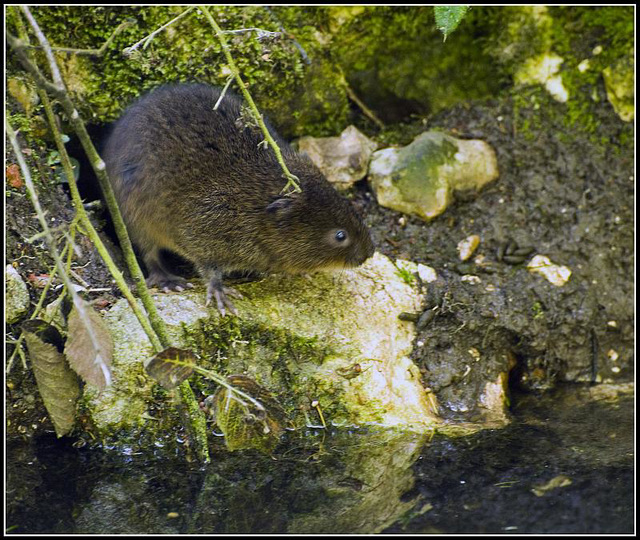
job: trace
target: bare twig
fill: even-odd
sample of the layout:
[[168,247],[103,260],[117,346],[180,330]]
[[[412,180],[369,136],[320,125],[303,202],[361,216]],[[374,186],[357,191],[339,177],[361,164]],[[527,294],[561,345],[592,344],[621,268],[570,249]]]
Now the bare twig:
[[[47,233],[45,237],[51,255],[55,262],[57,271],[65,286],[81,319],[85,321],[89,320],[89,316],[86,311],[83,301],[75,291],[69,277],[65,271],[65,267],[55,244],[55,241],[48,226],[47,222],[32,181],[30,171],[24,159],[15,132],[7,120],[5,123],[7,134],[19,165],[31,200],[43,230]],[[85,327],[86,332],[93,346],[94,350],[100,350],[100,341],[92,326],[87,324]],[[107,370],[103,370],[103,374],[107,385],[110,384],[110,374]]]
[[361,101],[352,89],[345,79],[345,89],[349,98],[362,110],[363,114],[373,121],[380,129],[384,129],[385,125],[384,124],[371,109],[369,109],[365,103]]
[[123,52],[127,56],[133,53],[141,45],[143,45],[143,50],[147,47],[156,35],[188,14],[196,8],[194,6],[187,9],[179,15],[150,34],[144,38],[133,45],[124,49]]
[[259,28],[254,27],[250,28],[246,28],[234,30],[226,30],[222,32],[225,34],[237,34],[251,32],[256,32],[258,40],[275,38],[283,36],[283,32],[275,32],[266,30]]
[[[107,40],[103,44],[99,49],[83,49],[60,47],[51,47],[51,50],[55,52],[62,52],[80,55],[85,55],[97,57],[102,57],[117,35],[121,33],[125,29],[134,25],[137,21],[131,18],[124,21],[118,26]],[[41,46],[35,46],[29,45],[28,48],[41,49]]]
[[234,75],[231,75],[228,79],[216,103],[213,108],[213,110],[217,110],[225,95],[231,83],[234,79]]
[[58,67],[50,47],[46,39],[27,6],[20,6],[20,8],[24,14],[32,28],[38,40],[42,45],[50,67],[54,84],[59,91],[64,91],[65,87]]
[[372,120],[380,129],[384,129],[385,125],[384,124],[371,109],[369,109],[365,103],[358,97],[348,83],[344,74],[343,70],[338,66],[340,77],[341,82],[346,91],[349,98],[361,109],[365,116]]
[[[167,347],[171,344],[164,322],[159,316],[155,305],[146,286],[142,272],[138,264],[110,183],[106,174],[106,167],[96,150],[77,111],[70,99],[63,84],[49,44],[34,18],[30,15],[28,19],[51,64],[52,73],[56,73],[61,84],[52,84],[42,74],[25,50],[27,43],[12,36],[7,32],[7,41],[21,63],[39,87],[48,91],[60,101],[79,138],[100,183],[106,203],[112,216],[115,228],[127,263],[137,286],[137,290],[145,308],[154,331],[163,347]],[[193,431],[195,447],[201,460],[206,463],[210,461],[207,442],[206,421],[188,381],[184,381],[179,388],[181,400],[188,410],[187,418]],[[75,302],[81,315],[84,309],[80,302]],[[16,152],[22,162],[26,166],[20,152]],[[71,287],[67,287],[71,295],[75,294]],[[72,178],[73,174],[67,173],[68,177]],[[13,138],[17,146],[14,133]],[[66,273],[64,278],[68,281]]]
[[[113,261],[96,230],[91,222],[85,209],[76,183],[72,173],[72,165],[56,123],[50,101],[43,91],[41,98],[45,111],[60,157],[63,168],[67,177],[73,203],[79,220],[83,227],[86,234],[95,246],[119,288],[125,297],[156,351],[161,351],[163,347],[158,337],[149,323],[149,321],[140,308],[129,288],[121,272]],[[71,269],[69,264],[68,272],[87,288],[91,287]]]
[[204,13],[215,32],[219,40],[226,58],[229,67],[236,80],[241,91],[254,117],[261,129],[269,146],[273,149],[277,160],[284,172],[287,183],[283,189],[282,193],[302,192],[298,183],[299,179],[288,170],[278,146],[269,132],[259,111],[241,78],[239,71],[234,61],[225,37],[223,32],[209,12],[206,6],[199,6],[199,9]]
[[[164,323],[160,317],[146,285],[143,274],[139,266],[112,188],[106,173],[106,166],[97,152],[82,120],[63,84],[61,87],[53,84],[45,78],[26,52],[26,42],[13,36],[7,32],[6,38],[11,48],[22,65],[33,78],[37,85],[49,92],[58,100],[63,107],[81,143],[98,179],[108,208],[113,220],[114,225],[127,265],[136,284],[136,290],[143,303],[152,326],[164,348],[169,347],[170,341]],[[33,16],[30,21],[35,25],[34,31],[41,39],[40,43],[45,50],[50,52],[50,45],[40,30]],[[53,61],[52,71],[58,69],[52,54],[46,56]]]
[[265,9],[271,16],[274,19],[280,30],[287,38],[291,40],[294,45],[298,50],[305,64],[309,65],[311,64],[311,60],[302,46],[295,38],[292,34],[288,33],[281,23],[280,21],[273,11],[269,7],[265,6]]
[[[52,285],[57,271],[55,263],[48,271],[49,279],[46,283],[43,289],[37,304],[29,319],[32,320],[37,318],[44,304],[44,302],[48,292]],[[17,354],[21,357],[23,368],[26,369],[26,360],[22,348],[22,344],[24,340],[24,334],[22,331],[18,339],[15,343],[15,348],[6,366],[6,374],[9,374],[12,368],[15,357]],[[60,254],[62,259],[69,250],[70,253],[70,247],[67,243]]]

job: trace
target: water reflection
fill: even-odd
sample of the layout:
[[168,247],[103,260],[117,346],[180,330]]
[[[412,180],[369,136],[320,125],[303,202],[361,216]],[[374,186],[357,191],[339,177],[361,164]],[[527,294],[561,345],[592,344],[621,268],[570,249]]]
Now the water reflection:
[[[523,399],[516,409],[516,419],[510,427],[455,439],[361,429],[330,432],[289,433],[272,457],[253,451],[227,453],[219,440],[214,441],[213,463],[203,468],[187,461],[183,447],[177,445],[174,457],[167,457],[167,443],[149,453],[111,449],[73,448],[73,440],[40,439],[31,446],[10,440],[7,444],[7,522],[10,533],[155,533],[159,534],[218,533],[266,533],[587,532],[633,532],[633,400],[586,402],[574,391],[543,398]],[[539,496],[531,488],[543,485],[561,474],[569,479]]]

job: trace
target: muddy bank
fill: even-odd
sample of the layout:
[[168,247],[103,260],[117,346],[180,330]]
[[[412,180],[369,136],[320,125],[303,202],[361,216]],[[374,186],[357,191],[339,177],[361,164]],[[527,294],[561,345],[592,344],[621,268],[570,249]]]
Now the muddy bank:
[[[487,140],[496,151],[501,178],[477,194],[461,197],[443,214],[429,223],[379,207],[364,184],[356,199],[367,215],[378,249],[389,256],[425,263],[435,268],[440,278],[428,286],[427,308],[434,312],[418,334],[413,358],[423,371],[424,385],[433,389],[451,417],[472,419],[481,413],[473,407],[486,382],[495,380],[501,372],[510,371],[510,386],[524,390],[552,389],[559,381],[624,381],[633,379],[633,265],[634,205],[633,147],[629,142],[630,125],[623,123],[606,102],[600,107],[596,134],[565,126],[564,105],[544,97],[540,107],[528,109],[516,108],[512,99],[455,107],[425,122],[426,126],[413,125],[399,131],[398,142],[405,144],[422,129],[440,129],[457,137]],[[528,248],[571,270],[571,278],[560,288],[526,269],[530,256],[517,263],[500,254],[509,243]],[[472,233],[481,237],[480,246],[469,261],[461,263],[455,246]]]

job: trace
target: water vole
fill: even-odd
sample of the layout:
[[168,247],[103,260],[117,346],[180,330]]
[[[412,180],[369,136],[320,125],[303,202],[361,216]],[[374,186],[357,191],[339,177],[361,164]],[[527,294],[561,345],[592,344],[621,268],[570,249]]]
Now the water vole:
[[106,143],[104,155],[108,174],[133,242],[139,247],[149,272],[147,283],[165,290],[180,290],[187,285],[186,281],[170,272],[160,258],[160,249],[172,250],[193,263],[208,285],[207,304],[214,296],[220,312],[225,313],[225,306],[235,311],[227,295],[236,292],[222,285],[222,274],[233,271],[282,272],[293,273],[358,266],[375,252],[369,232],[348,201],[339,195],[308,158],[295,152],[267,123],[270,132],[280,148],[289,170],[300,179],[301,193],[284,196],[281,192],[286,182],[273,150],[262,144],[263,136],[259,129],[244,122],[241,99],[228,91],[215,111],[221,89],[202,84],[182,84],[158,88],[129,107],[115,125]]

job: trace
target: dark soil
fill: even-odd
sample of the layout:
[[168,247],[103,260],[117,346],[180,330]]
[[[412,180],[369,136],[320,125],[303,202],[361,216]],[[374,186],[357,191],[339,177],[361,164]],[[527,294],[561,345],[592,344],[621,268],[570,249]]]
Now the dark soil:
[[[406,145],[420,130],[439,129],[458,137],[486,140],[496,151],[501,177],[478,194],[468,193],[430,223],[377,206],[372,194],[363,186],[355,199],[366,215],[379,251],[393,258],[402,258],[431,265],[440,278],[428,286],[426,309],[434,311],[431,320],[420,330],[412,357],[422,369],[425,385],[434,389],[448,416],[471,419],[479,417],[475,407],[485,384],[511,368],[511,386],[526,390],[551,388],[559,381],[624,381],[633,379],[634,323],[633,277],[634,273],[634,146],[623,142],[633,128],[620,120],[602,95],[598,133],[589,135],[563,124],[564,105],[547,98],[540,110],[520,110],[516,119],[512,100],[462,105],[437,115],[424,126],[408,126],[400,141]],[[535,253],[548,256],[553,263],[570,267],[572,274],[566,286],[557,287],[525,268]],[[534,250],[521,264],[500,262],[497,251],[509,241]],[[462,264],[455,246],[470,234],[480,235],[481,243],[473,258]],[[477,275],[482,282],[475,284],[461,281],[463,275]],[[478,361],[468,352],[474,347],[481,354]]]
[[[28,241],[43,231],[24,185],[18,188],[7,186],[5,231],[6,235],[6,264],[14,266],[27,285],[31,304],[27,318],[30,317],[42,294],[45,283],[49,281],[54,262],[43,237]],[[19,139],[30,168],[40,203],[44,210],[60,254],[69,236],[71,221],[75,215],[66,186],[58,183],[54,169],[47,165],[47,149]],[[30,368],[24,369],[20,358],[16,356],[7,377],[7,401],[10,405],[7,426],[7,433],[21,437],[27,437],[42,430],[52,430],[52,425],[46,414],[42,401],[37,390],[34,376]],[[70,278],[74,284],[83,288],[82,295],[98,309],[106,309],[120,295],[113,286],[112,278],[92,244],[86,236],[77,232],[74,241],[74,257],[71,267],[73,274]],[[63,285],[59,277],[55,277],[45,299],[44,307],[60,296]],[[18,340],[23,320],[7,326],[6,331],[9,340]],[[6,348],[7,360],[14,354],[14,343],[9,343]],[[15,158],[9,154],[7,163],[16,163]],[[101,221],[93,220],[96,226],[101,229]],[[102,237],[108,246],[112,245],[107,237]],[[43,309],[38,318],[45,317]],[[116,250],[111,250],[117,260]]]

